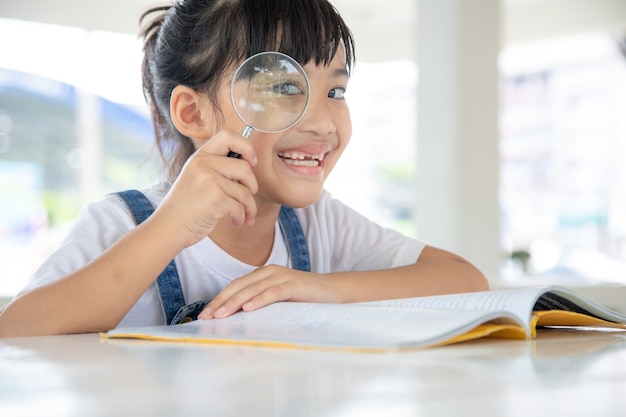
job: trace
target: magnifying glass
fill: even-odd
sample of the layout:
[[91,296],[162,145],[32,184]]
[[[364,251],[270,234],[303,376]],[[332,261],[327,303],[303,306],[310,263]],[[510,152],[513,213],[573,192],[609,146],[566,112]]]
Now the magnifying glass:
[[[302,118],[309,104],[309,83],[305,71],[297,61],[285,54],[277,52],[261,52],[246,59],[237,69],[231,82],[230,89],[231,102],[237,115],[246,125],[242,132],[242,136],[249,138],[253,131],[272,133],[280,132],[288,129],[294,125]],[[241,157],[232,151],[226,156],[233,157]]]

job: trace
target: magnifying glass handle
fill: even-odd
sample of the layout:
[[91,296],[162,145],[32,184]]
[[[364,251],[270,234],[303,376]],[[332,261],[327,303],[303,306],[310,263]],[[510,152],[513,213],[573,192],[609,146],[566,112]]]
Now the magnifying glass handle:
[[[252,135],[250,134],[254,131],[253,127],[246,125],[242,132],[242,136],[247,139]],[[228,151],[227,157],[237,158],[241,158],[241,155],[232,151]]]
[[254,129],[252,126],[246,125],[242,132],[242,136],[247,139],[250,137]]

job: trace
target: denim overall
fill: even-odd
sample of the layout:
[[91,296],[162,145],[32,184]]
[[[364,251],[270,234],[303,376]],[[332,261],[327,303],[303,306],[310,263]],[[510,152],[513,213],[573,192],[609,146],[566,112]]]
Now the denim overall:
[[[210,300],[201,300],[186,305],[174,258],[160,275],[155,282],[167,325],[195,320]],[[293,269],[304,271],[310,271],[310,264],[308,251],[304,235],[300,224],[293,209],[285,206],[281,206],[278,222],[285,237],[287,247],[291,260]],[[134,221],[138,225],[148,218],[154,211],[153,206],[143,193],[137,190],[129,190],[116,193],[125,203],[133,214]]]

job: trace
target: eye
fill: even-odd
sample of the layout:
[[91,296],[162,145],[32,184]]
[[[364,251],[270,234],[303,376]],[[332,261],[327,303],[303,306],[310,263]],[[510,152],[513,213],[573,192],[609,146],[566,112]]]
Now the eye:
[[345,97],[346,89],[342,87],[338,87],[331,89],[328,93],[328,97],[331,98],[339,100],[343,100]]
[[298,95],[303,94],[303,91],[299,85],[295,83],[291,82],[283,82],[285,83],[280,83],[273,85],[272,89],[275,94],[286,95]]

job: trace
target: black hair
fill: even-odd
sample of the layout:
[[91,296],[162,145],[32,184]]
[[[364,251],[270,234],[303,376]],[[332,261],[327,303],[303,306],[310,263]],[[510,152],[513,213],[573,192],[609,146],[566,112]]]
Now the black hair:
[[335,8],[326,0],[182,0],[170,5],[151,8],[143,14],[140,21],[145,24],[139,34],[144,40],[143,77],[143,92],[151,110],[157,145],[164,162],[168,165],[168,180],[175,179],[185,162],[195,150],[191,141],[175,129],[172,123],[169,110],[171,92],[178,85],[184,85],[206,94],[216,109],[218,94],[224,75],[233,71],[237,65],[250,56],[263,51],[277,51],[290,55],[303,65],[312,60],[317,64],[327,65],[331,62],[340,46],[345,50],[346,68],[350,74],[354,64],[354,44],[351,32]]

